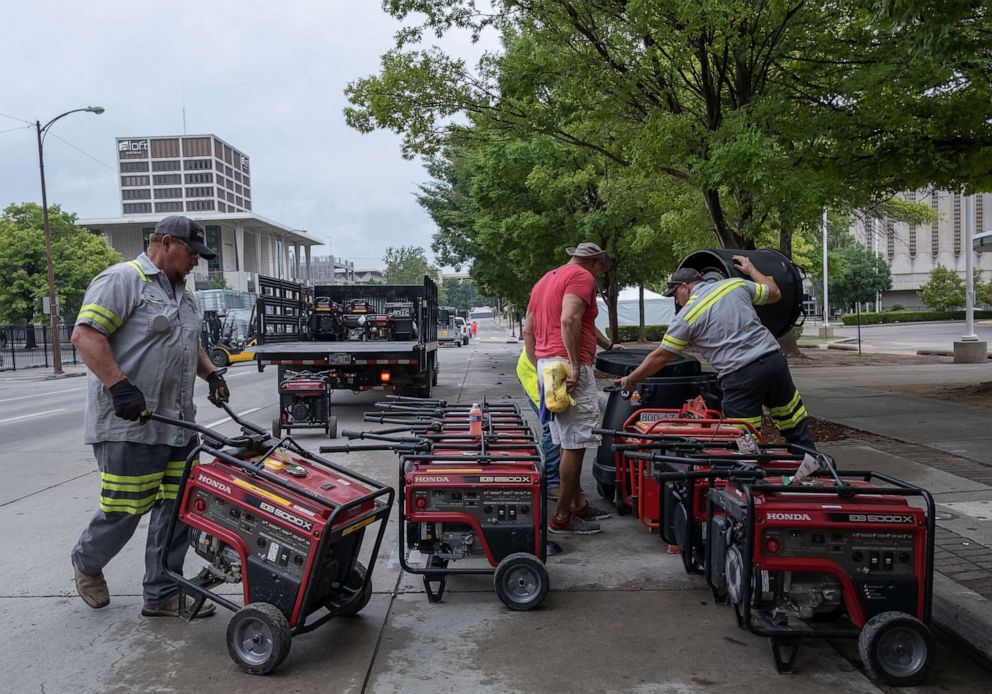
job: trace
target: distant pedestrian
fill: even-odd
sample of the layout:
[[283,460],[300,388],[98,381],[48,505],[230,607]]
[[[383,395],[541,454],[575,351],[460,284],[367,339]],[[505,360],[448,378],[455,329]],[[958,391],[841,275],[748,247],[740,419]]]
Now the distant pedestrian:
[[478,328],[478,322],[477,320],[473,320],[470,327],[470,332],[472,337],[476,337]]

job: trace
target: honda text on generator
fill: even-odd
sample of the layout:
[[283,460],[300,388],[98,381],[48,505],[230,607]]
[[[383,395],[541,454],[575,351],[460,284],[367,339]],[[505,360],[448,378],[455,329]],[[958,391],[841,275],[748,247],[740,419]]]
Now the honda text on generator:
[[[383,441],[386,445],[324,447],[320,450],[392,449],[400,454],[399,491],[402,501],[400,506],[399,557],[404,571],[421,575],[430,602],[441,602],[449,574],[492,574],[496,593],[505,606],[513,610],[531,610],[541,605],[550,585],[545,563],[547,558],[546,493],[541,452],[526,421],[514,404],[482,404],[482,436],[470,434],[468,405],[449,405],[442,401],[401,398],[377,405],[386,413],[366,414],[366,421],[399,426],[376,432],[342,432],[348,437]],[[457,561],[484,559],[489,566],[456,568],[450,565]],[[418,562],[412,559],[413,550],[422,557]],[[403,432],[411,433],[411,437],[394,437]]]
[[279,392],[279,414],[272,422],[272,434],[278,439],[283,431],[289,433],[293,429],[310,428],[322,429],[329,438],[337,437],[337,416],[330,415],[331,399],[331,388],[327,375],[321,372],[286,370],[280,373]]
[[277,366],[280,409],[278,428],[273,421],[273,434],[298,428],[324,429],[330,438],[336,436],[336,421],[331,412],[331,394],[335,389],[356,392],[373,389],[429,397],[438,378],[437,343],[437,286],[427,277],[421,285],[350,286],[342,285],[307,287],[294,282],[259,276],[255,334],[259,343],[254,349],[260,372],[268,366]]
[[[918,685],[930,668],[934,645],[928,626],[931,618],[934,524],[934,501],[926,490],[871,471],[837,471],[829,457],[816,453],[816,462],[827,468],[814,470],[802,480],[802,471],[791,479],[753,468],[722,473],[729,483],[710,490],[707,532],[707,579],[715,593],[726,593],[735,609],[739,625],[769,638],[778,672],[793,672],[804,639],[858,637],[859,652],[869,674],[887,684],[901,686]],[[912,496],[922,500],[922,510],[907,503]]]
[[[392,488],[308,452],[289,439],[274,440],[262,429],[240,419],[225,405],[228,415],[242,427],[242,435],[228,438],[210,429],[192,423],[152,414],[151,419],[199,432],[205,439],[187,458],[177,496],[180,500],[163,541],[163,566],[179,522],[191,527],[190,546],[210,564],[191,580],[169,571],[184,593],[194,597],[190,609],[181,608],[181,616],[192,620],[207,598],[236,613],[227,626],[228,654],[245,672],[267,675],[287,657],[293,636],[313,630],[336,616],[355,616],[370,600],[372,573],[394,497]],[[357,560],[369,524],[380,521],[367,567]],[[243,586],[243,606],[211,590],[217,585],[240,582]]]

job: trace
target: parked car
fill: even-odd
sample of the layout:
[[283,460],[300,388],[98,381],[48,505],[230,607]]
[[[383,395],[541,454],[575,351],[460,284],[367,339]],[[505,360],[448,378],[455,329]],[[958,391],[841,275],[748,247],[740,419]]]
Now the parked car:
[[470,332],[468,323],[464,318],[456,317],[455,322],[461,336],[463,346],[464,345],[468,345],[470,338]]

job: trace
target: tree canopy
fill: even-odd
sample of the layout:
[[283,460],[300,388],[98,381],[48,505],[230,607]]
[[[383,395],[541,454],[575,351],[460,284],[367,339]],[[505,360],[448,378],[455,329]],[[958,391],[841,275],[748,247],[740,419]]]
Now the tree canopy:
[[[42,208],[33,202],[19,205],[9,205],[0,217],[0,322],[30,322],[37,320],[42,297],[48,297],[47,268],[44,239]],[[78,312],[86,289],[92,279],[108,266],[121,260],[120,255],[107,244],[104,238],[76,226],[74,214],[64,211],[57,205],[50,205],[49,210],[49,226],[52,238],[53,262],[61,317],[67,323],[73,322]]]
[[438,275],[437,268],[430,264],[423,248],[415,246],[402,246],[398,247],[388,247],[382,259],[386,270],[386,282],[390,284],[422,284],[425,275],[437,279]]

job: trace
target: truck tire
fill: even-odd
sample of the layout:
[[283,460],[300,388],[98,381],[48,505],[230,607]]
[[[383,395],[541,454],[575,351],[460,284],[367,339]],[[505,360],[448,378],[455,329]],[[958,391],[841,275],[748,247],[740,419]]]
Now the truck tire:
[[337,420],[336,416],[329,416],[326,423],[325,428],[325,433],[328,438],[337,438]]

